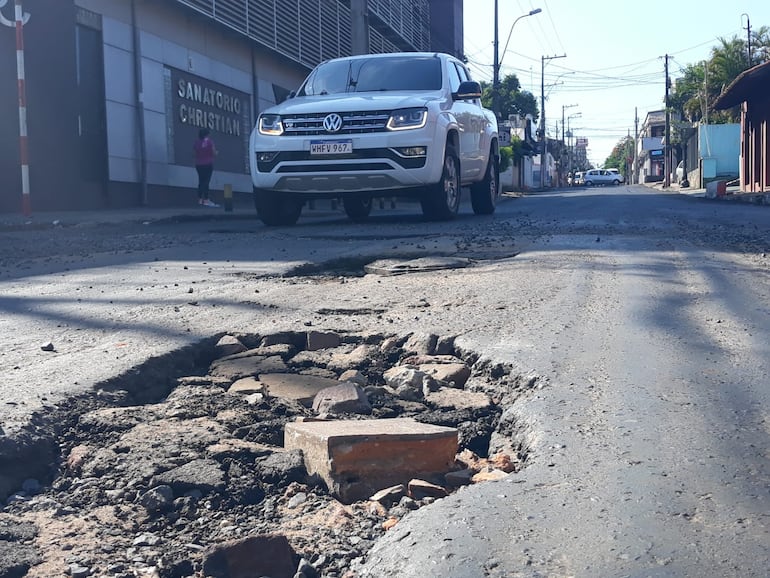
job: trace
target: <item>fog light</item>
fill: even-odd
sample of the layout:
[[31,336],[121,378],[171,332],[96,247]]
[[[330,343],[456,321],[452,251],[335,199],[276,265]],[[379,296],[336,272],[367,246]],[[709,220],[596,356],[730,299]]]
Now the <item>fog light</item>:
[[277,152],[257,152],[257,158],[258,162],[264,163],[268,163],[273,161],[278,154]]
[[427,147],[423,146],[412,146],[410,147],[399,147],[394,149],[396,153],[403,157],[425,157],[427,154]]

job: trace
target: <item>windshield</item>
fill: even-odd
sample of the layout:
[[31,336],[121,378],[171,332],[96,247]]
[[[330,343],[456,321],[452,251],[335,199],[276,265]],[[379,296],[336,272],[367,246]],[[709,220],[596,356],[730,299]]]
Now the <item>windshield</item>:
[[442,79],[440,59],[433,57],[423,57],[400,57],[359,59],[331,61],[319,65],[308,77],[298,92],[298,96],[334,94],[349,92],[414,91],[437,90],[441,89]]

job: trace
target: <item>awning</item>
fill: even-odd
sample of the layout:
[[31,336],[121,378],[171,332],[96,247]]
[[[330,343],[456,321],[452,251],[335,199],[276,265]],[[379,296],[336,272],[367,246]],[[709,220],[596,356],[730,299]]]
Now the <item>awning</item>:
[[759,95],[764,95],[766,99],[770,88],[770,61],[761,64],[753,67],[742,72],[722,93],[715,102],[713,108],[716,110],[722,110],[731,108]]

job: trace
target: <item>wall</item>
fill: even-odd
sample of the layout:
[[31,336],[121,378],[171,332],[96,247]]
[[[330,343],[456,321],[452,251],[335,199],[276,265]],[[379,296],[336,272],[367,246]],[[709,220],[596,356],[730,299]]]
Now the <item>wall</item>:
[[[740,124],[722,124],[720,125],[700,125],[698,131],[698,143],[701,159],[714,159],[716,163],[716,176],[731,176],[735,177],[739,176],[740,137]],[[708,178],[708,174],[704,174],[704,178]]]
[[[139,0],[135,3],[141,75],[139,81],[142,103],[137,103],[137,89],[133,73],[135,40],[131,20],[130,3],[123,0],[76,0],[80,6],[103,13],[106,110],[109,174],[113,196],[126,196],[127,189],[140,186],[142,175],[142,154],[146,160],[147,197],[141,201],[151,205],[167,205],[182,202],[189,193],[175,189],[196,187],[197,177],[193,166],[191,148],[199,127],[180,124],[176,84],[180,77],[198,87],[208,88],[243,98],[239,136],[212,130],[212,136],[221,151],[211,183],[212,191],[221,190],[225,183],[233,184],[233,191],[251,191],[247,162],[248,138],[258,111],[276,102],[274,85],[290,90],[300,83],[308,69],[259,49],[249,41],[197,14],[170,4],[152,3]],[[201,107],[207,112],[221,113],[214,107]],[[129,200],[136,200],[137,194],[129,194]],[[144,129],[144,151],[140,138]],[[233,162],[231,156],[239,156],[239,162]]]
[[[78,157],[73,145],[77,135],[77,97],[75,82],[75,43],[74,32],[75,12],[72,3],[65,1],[24,0],[23,8],[31,17],[23,29],[30,180],[30,202],[32,210],[41,207],[60,209],[71,208],[76,209],[88,202],[95,202],[99,192],[91,190],[79,191]],[[21,212],[22,198],[15,28],[0,25],[0,108],[2,112],[2,130],[0,134],[0,212]],[[8,2],[2,9],[5,18],[14,22],[14,2]]]

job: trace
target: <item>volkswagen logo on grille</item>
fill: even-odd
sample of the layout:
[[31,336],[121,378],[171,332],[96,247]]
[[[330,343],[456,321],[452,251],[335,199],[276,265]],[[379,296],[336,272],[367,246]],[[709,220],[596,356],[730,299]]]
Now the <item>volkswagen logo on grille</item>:
[[342,127],[342,119],[340,115],[335,113],[333,113],[326,116],[323,121],[323,126],[326,131],[330,133],[334,133],[339,131]]

